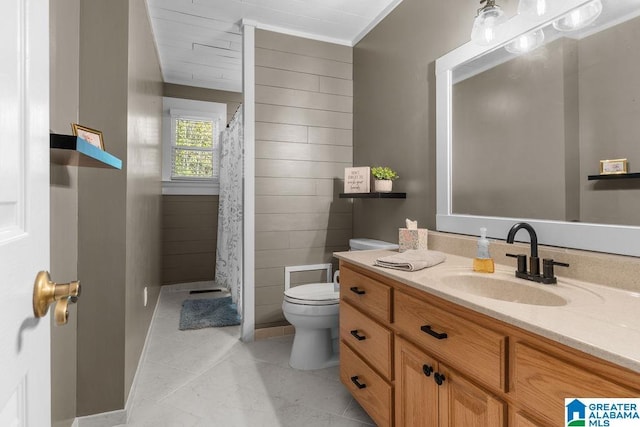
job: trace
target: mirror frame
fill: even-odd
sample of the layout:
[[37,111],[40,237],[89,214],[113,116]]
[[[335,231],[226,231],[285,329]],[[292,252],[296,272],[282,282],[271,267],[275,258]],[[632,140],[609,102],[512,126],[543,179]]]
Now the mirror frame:
[[[478,235],[480,227],[487,227],[489,237],[506,240],[507,232],[514,223],[524,221],[529,223],[536,229],[539,244],[634,256],[640,256],[640,227],[632,226],[566,222],[534,219],[453,214],[452,209],[452,93],[453,69],[458,66],[503,46],[507,42],[524,33],[546,25],[573,9],[589,2],[591,0],[564,0],[562,1],[550,1],[549,10],[545,15],[534,20],[517,15],[509,20],[504,35],[490,46],[480,46],[470,41],[436,60],[436,119],[437,123],[436,170],[437,203],[436,226],[438,231],[472,235]],[[526,233],[519,233],[519,240],[529,241]]]

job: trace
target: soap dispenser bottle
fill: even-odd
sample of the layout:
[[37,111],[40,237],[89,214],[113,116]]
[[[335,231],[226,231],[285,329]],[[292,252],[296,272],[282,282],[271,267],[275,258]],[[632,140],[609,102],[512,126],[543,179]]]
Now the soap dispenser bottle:
[[495,268],[494,265],[494,261],[491,257],[489,251],[489,241],[486,237],[487,228],[483,227],[480,230],[480,237],[477,243],[477,254],[474,260],[473,265],[473,270],[478,272],[493,273]]

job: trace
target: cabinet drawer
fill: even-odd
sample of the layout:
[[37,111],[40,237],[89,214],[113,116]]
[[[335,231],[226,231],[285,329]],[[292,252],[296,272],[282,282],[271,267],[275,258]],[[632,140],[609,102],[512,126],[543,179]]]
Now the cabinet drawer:
[[391,322],[391,287],[369,277],[356,272],[343,265],[340,269],[340,293],[341,299],[346,300],[363,311],[383,321],[387,322]]
[[473,322],[448,313],[431,304],[400,292],[395,292],[394,302],[395,320],[396,327],[401,334],[412,339],[435,356],[453,368],[470,376],[487,385],[500,390],[505,390],[506,350],[506,336],[485,328]]
[[355,353],[341,341],[340,348],[340,374],[342,382],[374,421],[378,427],[390,426],[392,418],[392,386],[387,383],[384,379],[377,374]]
[[554,425],[560,425],[564,424],[565,398],[576,397],[638,397],[639,393],[609,381],[604,378],[565,361],[521,343],[517,343],[515,347],[514,386],[517,400],[528,407],[531,412],[548,419]]
[[386,379],[392,379],[392,343],[393,337],[392,332],[360,312],[344,301],[340,303],[340,331],[341,339],[353,349],[375,369],[379,371]]

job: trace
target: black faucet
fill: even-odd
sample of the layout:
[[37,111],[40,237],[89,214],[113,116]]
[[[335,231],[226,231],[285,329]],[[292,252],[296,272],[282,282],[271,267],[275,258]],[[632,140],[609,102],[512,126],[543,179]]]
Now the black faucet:
[[507,236],[506,243],[513,244],[516,233],[521,229],[527,230],[530,236],[530,250],[529,271],[527,271],[527,263],[525,254],[505,254],[508,256],[517,258],[517,269],[515,273],[516,277],[540,283],[549,284],[557,283],[557,279],[554,274],[554,265],[568,267],[569,264],[554,261],[553,259],[543,259],[543,275],[540,274],[540,269],[538,253],[538,246],[537,235],[533,227],[527,223],[521,222],[513,225],[509,231]]

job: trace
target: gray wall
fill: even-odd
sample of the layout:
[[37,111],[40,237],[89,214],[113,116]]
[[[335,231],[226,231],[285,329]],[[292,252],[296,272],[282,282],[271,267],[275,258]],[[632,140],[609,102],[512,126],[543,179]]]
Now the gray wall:
[[577,200],[571,200],[578,192],[578,187],[570,188],[569,181],[576,173],[565,169],[565,157],[578,158],[578,125],[575,115],[578,100],[577,79],[565,79],[564,75],[577,76],[577,47],[575,41],[561,39],[537,49],[533,54],[516,58],[455,84],[452,91],[453,169],[452,209],[454,213],[477,215],[533,218],[555,220],[579,220]]
[[[160,111],[162,87],[158,60],[150,40],[150,30],[143,1],[82,0],[80,11],[80,80],[79,123],[103,130],[106,150],[123,160],[123,171],[80,168],[78,180],[78,275],[83,285],[83,292],[78,307],[78,331],[77,412],[79,416],[122,409],[131,385],[132,373],[137,365],[159,288],[160,224]],[[141,288],[149,286],[150,305],[143,307]]]
[[169,284],[215,280],[215,269],[217,234],[218,196],[180,195],[163,195],[162,246],[162,284]]
[[[405,0],[354,47],[354,165],[375,165],[383,163],[398,170],[400,178],[394,182],[394,190],[407,192],[407,200],[358,200],[354,202],[354,236],[377,238],[397,243],[399,227],[403,227],[405,218],[417,219],[422,227],[435,228],[435,128],[435,75],[434,60],[468,40],[478,4],[465,0],[446,1]],[[500,1],[509,14],[513,13],[517,5],[517,0]]]
[[[79,68],[79,20],[80,0],[58,0],[50,3],[50,128],[53,133],[71,134],[70,122],[78,122],[79,84],[78,78]],[[78,168],[73,166],[64,166],[51,164],[50,219],[50,243],[51,247],[50,272],[53,280],[60,283],[75,280],[78,276],[77,268],[78,246]],[[77,310],[75,305],[70,305],[69,310],[70,315],[68,324],[61,327],[55,325],[54,316],[50,316],[52,324],[51,331],[51,420],[54,427],[70,427],[76,415],[76,388]]]
[[285,266],[331,262],[333,251],[346,249],[351,235],[352,209],[349,199],[339,199],[345,167],[352,166],[352,48],[259,30],[256,33],[256,197],[255,311],[257,328],[283,324],[284,320],[281,309]]
[[240,105],[242,101],[242,93],[217,90],[196,87],[167,83],[163,83],[163,95],[166,97],[178,98],[223,103],[227,103],[227,123],[229,122]]
[[[161,279],[161,173],[162,140],[161,135],[162,121],[162,77],[145,0],[129,0],[127,139],[126,245],[125,344],[124,399],[127,399],[139,361],[160,289]],[[143,294],[145,286],[148,291],[148,304],[144,307]]]

